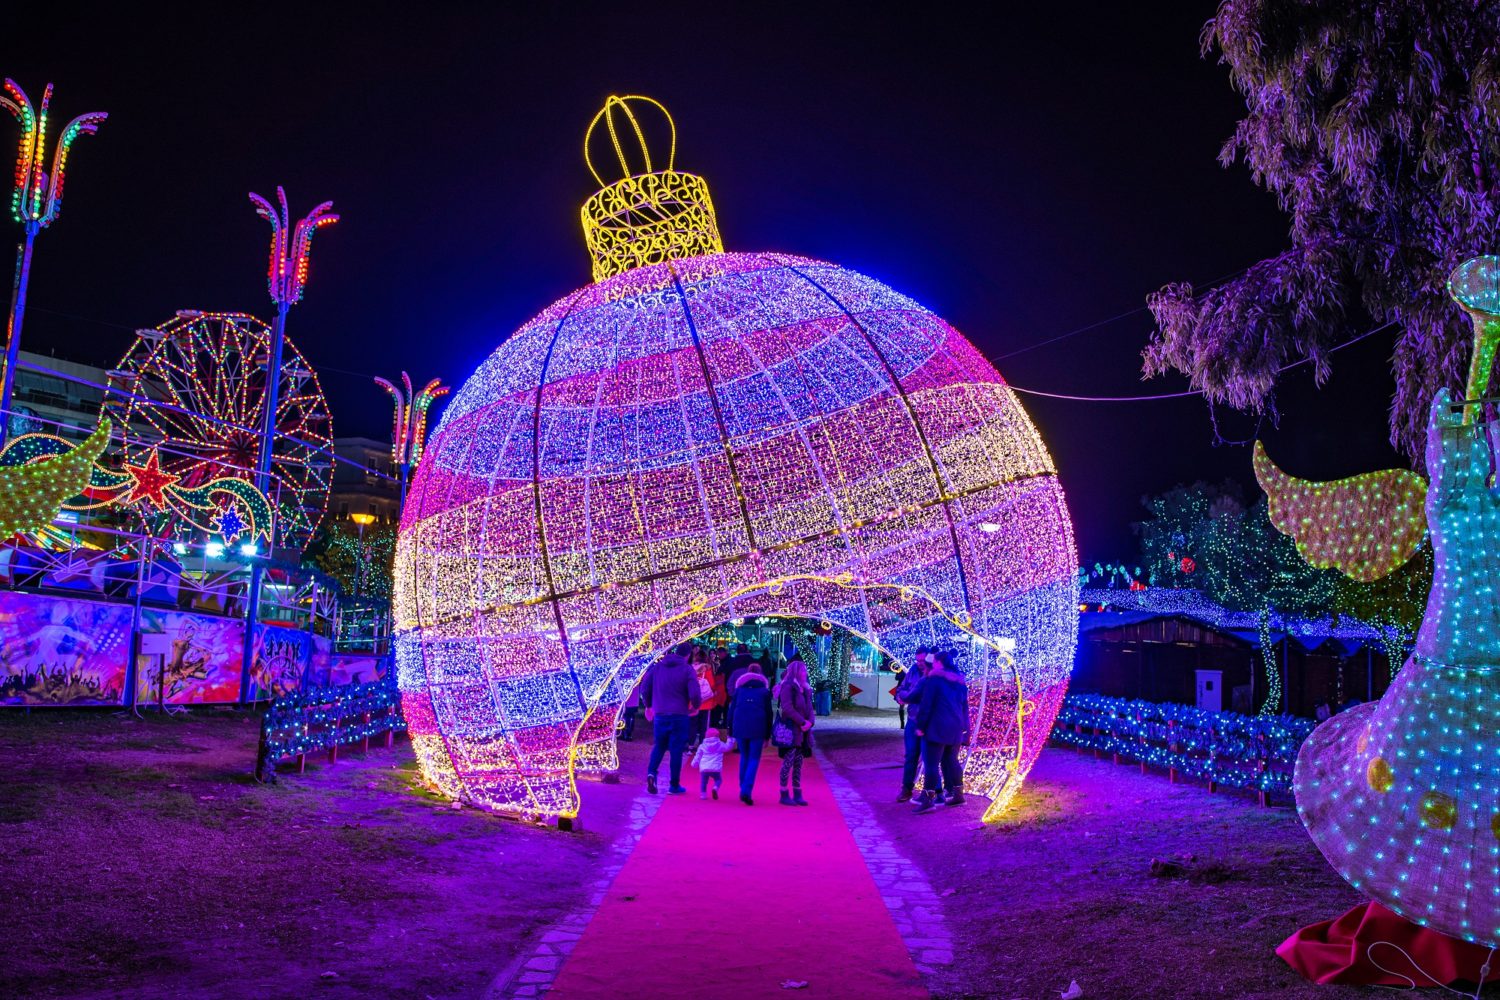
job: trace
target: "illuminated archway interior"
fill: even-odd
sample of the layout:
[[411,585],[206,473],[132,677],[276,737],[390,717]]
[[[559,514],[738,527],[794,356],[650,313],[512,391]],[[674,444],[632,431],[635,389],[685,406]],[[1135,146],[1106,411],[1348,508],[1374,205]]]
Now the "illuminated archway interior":
[[[623,176],[584,206],[597,282],[556,302],[509,337],[456,394],[425,452],[403,515],[396,567],[397,671],[412,740],[427,779],[445,793],[492,808],[532,816],[573,815],[579,807],[573,772],[617,767],[612,725],[616,708],[658,651],[731,617],[782,614],[834,621],[906,662],[919,645],[965,648],[975,732],[968,765],[970,784],[998,810],[1014,793],[1044,742],[1066,686],[1076,638],[1076,560],[1068,511],[1051,458],[1011,389],[968,340],[930,311],[872,279],[829,263],[778,254],[701,252],[719,240],[702,180],[670,169],[634,174],[621,155]],[[630,99],[613,99],[600,116],[633,115]]]

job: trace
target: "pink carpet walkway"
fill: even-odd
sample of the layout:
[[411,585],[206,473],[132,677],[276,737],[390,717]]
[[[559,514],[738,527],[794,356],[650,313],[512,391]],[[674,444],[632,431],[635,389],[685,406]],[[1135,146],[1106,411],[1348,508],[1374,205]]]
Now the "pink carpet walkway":
[[[725,784],[719,800],[699,801],[696,771],[683,769],[689,795],[669,797],[648,827],[553,984],[548,998],[720,998],[726,1000],[757,998],[924,998],[928,995],[824,779],[813,760],[804,763],[803,782],[809,808],[788,808],[776,803],[778,758],[769,749],[762,761],[754,808],[737,801],[738,756],[725,757]],[[807,983],[804,989],[783,988],[783,981]]]

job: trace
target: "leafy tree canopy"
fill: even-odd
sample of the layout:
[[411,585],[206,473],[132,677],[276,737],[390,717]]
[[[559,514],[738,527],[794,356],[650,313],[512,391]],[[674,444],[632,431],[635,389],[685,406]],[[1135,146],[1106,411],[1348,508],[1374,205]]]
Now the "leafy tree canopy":
[[[1235,484],[1228,482],[1218,485],[1198,482],[1143,500],[1151,516],[1133,526],[1141,541],[1141,556],[1151,585],[1193,587],[1226,609],[1258,612],[1271,608],[1286,614],[1317,616],[1332,612],[1337,576],[1335,571],[1314,569],[1298,553],[1294,542],[1271,525],[1264,496],[1246,507]],[[1191,559],[1192,572],[1183,570],[1183,558]]]
[[1452,268],[1471,256],[1500,250],[1500,4],[1460,0],[1224,0],[1200,37],[1203,54],[1217,52],[1235,88],[1246,98],[1247,112],[1219,153],[1224,166],[1243,159],[1256,183],[1273,193],[1290,217],[1290,248],[1216,287],[1198,290],[1185,283],[1169,284],[1148,299],[1158,327],[1143,356],[1147,375],[1179,370],[1211,400],[1258,412],[1273,408],[1277,372],[1288,363],[1308,359],[1321,382],[1331,371],[1330,350],[1370,319],[1398,329],[1392,362],[1396,385],[1389,423],[1392,443],[1419,459],[1426,407],[1437,388],[1461,386],[1472,342],[1469,321],[1448,298],[1444,284]]
[[367,527],[361,537],[358,528],[350,522],[327,518],[304,556],[304,560],[336,580],[346,595],[387,600],[391,599],[396,536],[396,525],[378,524]]

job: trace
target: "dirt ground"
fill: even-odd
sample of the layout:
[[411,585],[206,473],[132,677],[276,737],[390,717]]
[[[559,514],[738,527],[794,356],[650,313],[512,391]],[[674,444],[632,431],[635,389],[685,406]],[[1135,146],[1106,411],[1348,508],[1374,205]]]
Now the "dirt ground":
[[[1292,807],[1259,808],[1252,796],[1208,794],[1205,786],[1170,784],[1164,774],[1141,775],[1138,766],[1048,747],[1006,819],[992,826],[980,824],[981,799],[959,816],[942,811],[917,817],[894,801],[900,785],[898,735],[893,721],[888,729],[824,730],[820,740],[822,751],[868,801],[900,850],[923,869],[943,902],[956,963],[928,986],[940,998],[1054,999],[1076,979],[1087,998],[1110,1000],[1183,1000],[1210,997],[1336,1000],[1381,995],[1379,989],[1315,986],[1301,979],[1273,953],[1276,945],[1301,926],[1338,915],[1361,900],[1333,871],[1304,833]],[[1178,863],[1172,874],[1152,875],[1152,859]]]
[[[582,902],[640,789],[644,743],[623,745],[623,782],[584,785],[584,833],[568,835],[454,808],[423,793],[407,746],[351,753],[265,787],[250,779],[259,722],[249,714],[225,712],[170,718],[64,712],[0,713],[0,832],[11,864],[0,911],[10,946],[0,968],[0,997],[144,998],[480,998],[529,937]],[[944,904],[956,962],[928,984],[935,997],[1047,1000],[1078,980],[1087,1000],[1370,997],[1377,991],[1306,985],[1272,953],[1275,945],[1299,926],[1336,915],[1359,900],[1319,857],[1289,808],[1261,809],[1248,797],[1221,795],[1068,750],[1048,748],[1007,820],[988,828],[978,822],[982,804],[920,817],[896,802],[900,745],[896,726],[863,720],[858,729],[822,728],[821,751],[870,803],[901,851],[923,868]],[[1170,874],[1152,875],[1152,860],[1175,862]]]
[[309,763],[308,773],[262,787],[251,779],[259,720],[245,713],[226,712],[170,718],[71,712],[0,712],[0,831],[9,865],[0,912],[10,945],[0,966],[0,997],[221,998],[440,998],[481,996],[524,939],[580,902],[638,787],[590,784],[586,831],[572,836],[454,808],[421,792],[408,746],[344,754],[335,765]]

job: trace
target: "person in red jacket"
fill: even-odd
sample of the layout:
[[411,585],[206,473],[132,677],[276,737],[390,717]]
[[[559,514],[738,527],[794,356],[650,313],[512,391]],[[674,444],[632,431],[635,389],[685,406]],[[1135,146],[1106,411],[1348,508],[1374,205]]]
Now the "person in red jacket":
[[792,729],[793,743],[784,749],[780,778],[780,804],[806,806],[801,787],[802,759],[810,752],[811,742],[810,734],[815,720],[811,688],[806,665],[799,658],[788,663],[782,682],[776,690],[782,721]]

